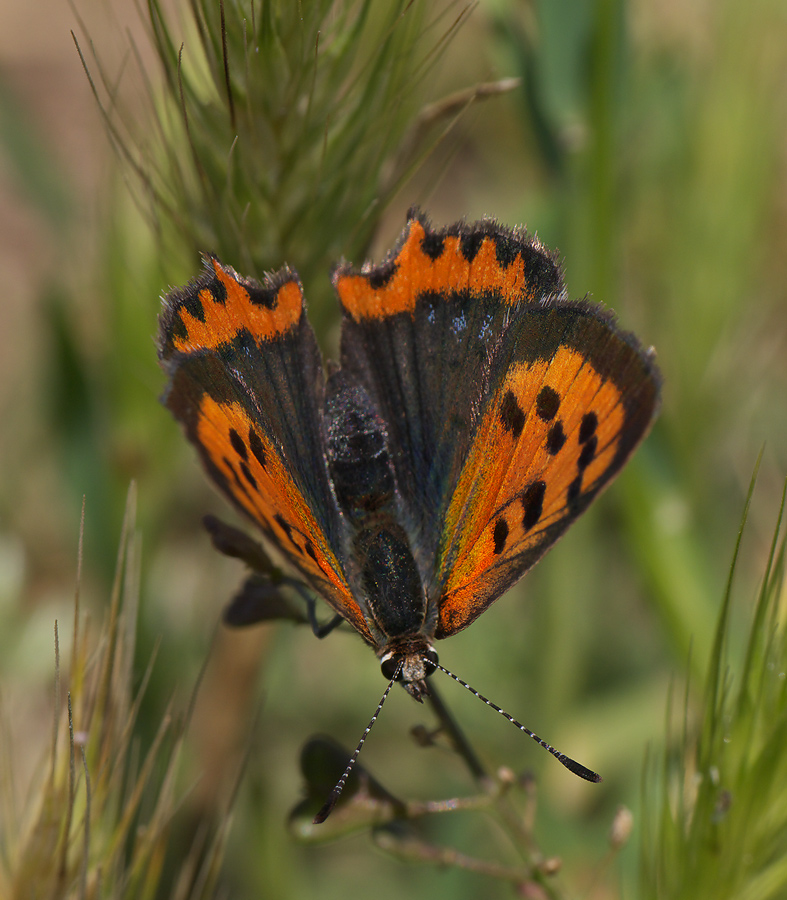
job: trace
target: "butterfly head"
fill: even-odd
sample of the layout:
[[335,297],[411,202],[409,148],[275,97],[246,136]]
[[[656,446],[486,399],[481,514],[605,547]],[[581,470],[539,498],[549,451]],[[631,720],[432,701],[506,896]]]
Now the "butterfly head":
[[406,646],[399,645],[387,648],[380,658],[381,670],[384,677],[389,681],[393,679],[400,683],[413,698],[422,703],[423,696],[430,694],[425,679],[436,670],[438,659],[437,654],[431,646],[423,640]]

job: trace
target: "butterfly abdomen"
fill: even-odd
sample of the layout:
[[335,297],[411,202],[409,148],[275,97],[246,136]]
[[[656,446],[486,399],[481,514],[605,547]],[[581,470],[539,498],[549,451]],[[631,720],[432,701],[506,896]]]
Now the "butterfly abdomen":
[[424,623],[426,612],[426,596],[405,530],[385,515],[356,533],[353,548],[360,565],[359,580],[369,612],[386,640],[419,633]]

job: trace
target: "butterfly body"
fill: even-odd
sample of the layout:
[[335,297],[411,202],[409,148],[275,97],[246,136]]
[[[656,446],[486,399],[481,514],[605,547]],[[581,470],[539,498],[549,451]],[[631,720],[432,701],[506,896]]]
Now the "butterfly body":
[[348,578],[355,595],[363,598],[365,616],[380,659],[402,661],[401,680],[407,691],[419,701],[425,690],[426,667],[422,659],[431,651],[430,634],[434,629],[426,623],[427,607],[423,576],[417,566],[407,532],[398,519],[399,495],[385,425],[362,387],[353,383],[340,369],[328,379],[325,413],[328,470],[338,504],[347,524],[346,551]]
[[394,673],[417,700],[436,661],[432,643],[465,628],[534,564],[617,473],[650,426],[659,404],[660,378],[652,355],[597,305],[567,299],[554,257],[524,231],[504,229],[490,220],[434,230],[423,215],[413,211],[396,249],[380,264],[358,270],[341,265],[332,276],[343,313],[340,363],[326,378],[296,275],[286,268],[257,284],[208,256],[204,275],[167,297],[160,327],[160,357],[170,379],[164,402],[183,425],[214,483],[276,546],[304,580],[372,646],[389,677]]

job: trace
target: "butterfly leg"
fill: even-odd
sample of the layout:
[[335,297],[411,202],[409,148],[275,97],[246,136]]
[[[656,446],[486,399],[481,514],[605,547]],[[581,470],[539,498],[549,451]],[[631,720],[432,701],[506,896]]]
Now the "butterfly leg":
[[306,586],[298,582],[288,580],[288,583],[299,593],[306,603],[306,607],[307,619],[315,636],[320,639],[324,638],[344,621],[343,617],[337,614],[331,619],[321,624],[317,619],[316,602],[314,595],[310,592]]

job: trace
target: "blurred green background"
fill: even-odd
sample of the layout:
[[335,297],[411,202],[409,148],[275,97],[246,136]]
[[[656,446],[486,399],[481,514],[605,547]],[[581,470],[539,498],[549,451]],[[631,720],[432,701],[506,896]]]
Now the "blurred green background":
[[[173,847],[198,817],[222,807],[250,740],[221,882],[231,897],[444,897],[508,896],[511,888],[476,875],[395,861],[372,847],[366,834],[319,846],[297,844],[286,828],[287,815],[300,797],[299,751],[319,731],[353,747],[385,687],[375,659],[348,629],[317,642],[308,629],[283,624],[214,635],[221,609],[243,577],[242,567],[212,552],[199,522],[206,511],[232,518],[158,399],[163,387],[153,340],[161,293],[198,272],[197,248],[214,251],[248,275],[288,263],[300,272],[322,345],[335,351],[338,325],[328,280],[331,261],[377,259],[394,243],[410,204],[422,205],[437,225],[491,214],[506,224],[524,224],[564,258],[569,292],[603,301],[656,352],[665,379],[663,411],[654,432],[612,489],[526,579],[468,630],[439,647],[442,662],[555,745],[605,776],[601,787],[582,784],[457,685],[443,684],[443,695],[487,766],[535,771],[539,787],[536,836],[544,854],[562,857],[567,890],[593,897],[632,896],[639,866],[635,839],[604,869],[608,829],[619,803],[640,814],[639,786],[646,745],[661,746],[669,684],[701,683],[751,473],[762,445],[766,448],[743,548],[731,644],[742,644],[787,468],[787,6],[777,0],[647,3],[622,0],[413,4],[394,16],[375,5],[362,25],[336,11],[359,4],[303,3],[324,21],[320,46],[293,25],[294,50],[277,48],[261,71],[231,52],[235,123],[225,102],[216,4],[206,3],[206,40],[182,3],[156,28],[126,4],[80,3],[78,16],[61,3],[16,1],[0,10],[0,264],[4,283],[0,337],[0,684],[19,806],[51,736],[54,618],[67,657],[82,497],[86,502],[82,605],[99,622],[106,611],[129,481],[136,480],[142,553],[135,686],[157,652],[136,725],[141,748],[148,745],[169,702],[183,712],[206,656],[208,661],[188,737]],[[426,800],[463,795],[475,789],[460,763],[443,749],[419,750],[407,731],[431,715],[400,692],[393,693],[361,759],[393,794]],[[489,820],[468,814],[428,823],[429,838],[475,856],[509,860],[512,853]],[[442,117],[432,105],[476,84],[518,77],[518,87],[474,103],[454,103]],[[229,47],[243,47],[243,16],[264,34],[267,7],[226,4]],[[290,128],[295,99],[314,102],[313,133]],[[181,43],[190,135],[178,121],[177,53]],[[103,121],[68,30],[75,29],[110,125]],[[322,51],[329,62],[305,71],[300,86],[292,59],[314,60]],[[250,128],[267,96],[266,130]],[[231,148],[232,123],[246,146]],[[341,97],[330,85],[355,85]]]

